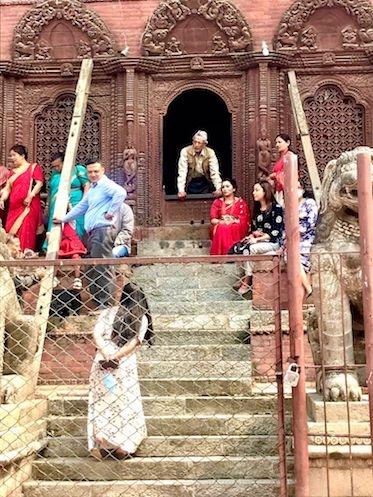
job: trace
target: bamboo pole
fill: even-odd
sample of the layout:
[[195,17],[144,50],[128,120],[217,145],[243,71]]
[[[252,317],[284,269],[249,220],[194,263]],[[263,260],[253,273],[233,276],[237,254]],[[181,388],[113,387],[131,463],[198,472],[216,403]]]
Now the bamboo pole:
[[[76,99],[72,118],[61,176],[53,216],[60,219],[66,214],[69,201],[70,187],[72,172],[76,160],[76,156],[85,115],[90,87],[93,67],[93,59],[83,59],[76,88]],[[39,331],[38,338],[38,345],[33,364],[32,375],[33,387],[35,388],[37,384],[46,334],[53,288],[53,281],[55,269],[54,266],[48,266],[44,277],[41,282],[35,317]],[[61,236],[61,225],[53,225],[49,236],[46,260],[57,260]]]
[[297,132],[300,136],[312,187],[316,203],[318,207],[320,206],[321,190],[321,183],[311,142],[308,126],[301,99],[297,83],[295,72],[293,70],[288,72],[289,85],[288,86],[292,109]]

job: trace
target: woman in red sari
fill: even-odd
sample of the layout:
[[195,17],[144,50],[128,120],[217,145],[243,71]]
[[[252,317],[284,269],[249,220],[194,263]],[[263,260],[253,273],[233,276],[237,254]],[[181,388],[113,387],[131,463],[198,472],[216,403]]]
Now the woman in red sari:
[[211,236],[212,241],[210,255],[226,255],[231,247],[247,235],[248,227],[250,223],[250,213],[246,202],[242,198],[234,196],[237,189],[236,181],[232,179],[224,179],[222,183],[222,197],[215,200],[212,205],[210,210]]
[[9,200],[7,218],[5,227],[6,232],[18,237],[20,241],[21,250],[30,249],[35,251],[37,229],[42,223],[42,213],[40,199],[40,193],[43,183],[43,174],[40,165],[33,163],[29,163],[27,159],[28,155],[26,147],[22,145],[14,145],[10,151],[10,156],[14,165],[13,169],[10,173],[6,186],[0,196],[0,208],[4,210],[4,204],[7,199]]
[[279,157],[273,168],[272,172],[267,179],[273,184],[274,190],[274,195],[277,202],[283,207],[284,205],[284,198],[283,194],[284,188],[284,169],[285,165],[284,160],[285,155],[290,151],[290,147],[291,141],[290,136],[284,133],[282,133],[277,136],[275,141],[275,145],[279,153]]

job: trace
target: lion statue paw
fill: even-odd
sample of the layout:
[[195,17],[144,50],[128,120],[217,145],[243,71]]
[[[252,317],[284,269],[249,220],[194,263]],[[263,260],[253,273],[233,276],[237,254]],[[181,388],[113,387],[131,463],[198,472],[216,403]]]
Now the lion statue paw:
[[362,392],[356,375],[352,373],[326,373],[325,378],[325,385],[323,385],[323,379],[320,377],[319,386],[319,391],[324,393],[324,397],[326,401],[344,401],[348,400],[357,401],[361,401]]

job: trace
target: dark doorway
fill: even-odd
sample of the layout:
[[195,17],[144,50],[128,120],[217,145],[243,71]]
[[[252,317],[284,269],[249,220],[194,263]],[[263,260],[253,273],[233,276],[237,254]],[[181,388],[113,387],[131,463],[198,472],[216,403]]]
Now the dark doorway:
[[182,148],[192,143],[192,137],[197,130],[205,130],[208,134],[208,146],[214,149],[218,158],[222,177],[231,176],[232,172],[231,135],[231,116],[224,101],[212,91],[204,89],[192,89],[184,92],[172,101],[164,118],[163,127],[163,184],[165,188],[166,195],[175,195],[177,191],[176,183],[177,177],[177,165],[180,152]]

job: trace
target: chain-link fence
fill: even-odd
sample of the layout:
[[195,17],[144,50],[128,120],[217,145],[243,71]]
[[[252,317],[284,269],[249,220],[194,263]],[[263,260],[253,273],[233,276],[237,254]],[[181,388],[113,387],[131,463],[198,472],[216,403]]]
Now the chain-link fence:
[[[282,383],[282,330],[287,330],[285,288],[281,286],[281,265],[278,256],[245,257],[136,258],[108,261],[103,265],[102,260],[58,261],[33,260],[0,262],[2,361],[0,433],[2,495],[36,497],[122,495],[137,497],[192,496],[210,497],[285,496],[292,491],[292,464],[290,454],[290,420]],[[246,278],[248,260],[256,262],[252,281]],[[47,323],[45,322],[49,286],[53,286]],[[36,362],[42,346],[40,369]]]

